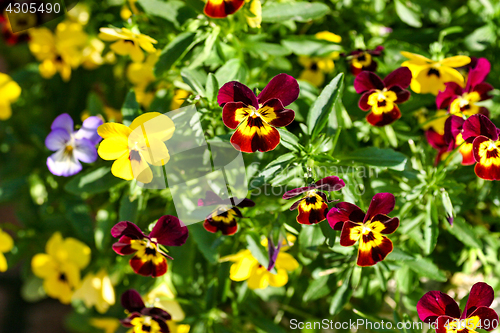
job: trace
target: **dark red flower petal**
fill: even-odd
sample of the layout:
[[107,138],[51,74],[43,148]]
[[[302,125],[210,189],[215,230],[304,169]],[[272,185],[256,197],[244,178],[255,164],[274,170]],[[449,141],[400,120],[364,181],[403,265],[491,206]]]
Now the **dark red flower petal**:
[[345,247],[352,246],[359,240],[359,236],[356,231],[355,233],[356,228],[361,227],[363,223],[357,223],[350,221],[345,221],[347,222],[343,223],[342,229],[340,237],[340,245]]
[[121,237],[120,237],[119,241],[113,244],[112,248],[117,254],[122,255],[127,255],[132,254],[136,252],[136,250],[131,247],[131,240],[133,239],[127,236],[123,236]]
[[204,13],[208,16],[212,18],[224,18],[229,15],[234,13],[242,7],[245,1],[246,0],[207,0],[207,2],[204,9]]
[[371,50],[367,50],[369,53],[375,56],[380,56],[382,52],[384,49],[384,47],[380,45],[375,48],[376,49]]
[[446,87],[444,91],[439,91],[436,98],[436,104],[438,109],[447,110],[449,107],[452,101],[456,99],[458,96],[462,96],[464,92],[461,86],[454,82],[449,82],[445,83]]
[[130,312],[139,312],[146,307],[140,295],[136,290],[132,289],[130,289],[123,293],[121,297],[121,303],[124,308]]
[[[255,202],[253,200],[245,198],[246,199],[241,200],[236,206],[242,208],[249,207],[253,207],[255,206]],[[231,198],[235,201],[233,202],[237,202],[240,200],[237,198]]]
[[483,282],[479,282],[474,284],[469,294],[464,313],[462,314],[461,319],[466,318],[470,316],[477,308],[482,307],[489,307],[492,303],[494,299],[494,291],[492,287],[487,284]]
[[295,202],[294,203],[290,208],[291,211],[296,210],[299,205],[301,201],[305,199],[306,198],[302,198],[300,199]]
[[398,86],[403,89],[404,89],[408,88],[411,82],[412,76],[412,74],[409,68],[405,67],[401,67],[388,74],[383,81],[384,86],[389,89],[394,86]]
[[476,90],[473,88],[480,83],[484,82],[491,69],[491,65],[489,61],[485,58],[479,58],[475,67],[469,72],[466,87],[466,91]]
[[258,100],[260,104],[265,104],[268,100],[273,99],[279,99],[284,107],[294,102],[298,98],[300,90],[297,80],[291,76],[283,73],[275,76],[262,91],[258,96]]
[[166,311],[160,308],[154,307],[150,308],[146,308],[142,309],[141,314],[145,316],[148,316],[153,318],[159,322],[163,321],[164,322],[171,319],[172,318],[170,314]]
[[248,117],[237,129],[232,136],[230,140],[231,143],[237,150],[248,153],[252,153],[257,151],[266,152],[275,149],[280,141],[280,134],[275,128],[266,123],[259,117]]
[[143,258],[136,255],[130,259],[129,263],[135,273],[144,276],[158,277],[164,275],[167,271],[168,266],[166,258],[162,257],[161,261],[155,265],[152,260],[143,261]]
[[343,180],[336,176],[328,176],[316,182],[316,189],[324,191],[338,191],[345,187],[345,183]]
[[141,239],[146,237],[139,227],[133,223],[128,221],[123,221],[118,223],[111,229],[111,233],[112,237],[117,238],[121,237],[126,235],[127,236],[133,239]]
[[402,88],[398,86],[394,86],[389,89],[390,90],[396,93],[397,98],[395,102],[394,100],[394,103],[399,104],[406,102],[410,97],[411,95],[409,91]]
[[362,95],[358,103],[359,108],[364,111],[367,111],[371,109],[372,107],[372,106],[368,104],[368,102],[370,95],[374,93],[376,91],[372,89],[362,94]]
[[489,99],[490,99],[493,97],[488,93],[494,89],[494,87],[490,84],[485,82],[477,84],[474,88],[473,91],[475,91],[480,94],[481,101]]
[[482,135],[491,139],[494,141],[498,141],[498,135],[496,126],[485,116],[480,114],[476,114],[471,116],[464,122],[462,135],[464,140],[467,140],[468,138],[475,137]]
[[357,75],[354,81],[354,85],[356,92],[360,94],[373,89],[383,90],[385,86],[382,80],[375,74],[368,71],[364,71]]
[[374,126],[380,127],[385,126],[391,124],[400,118],[401,118],[401,113],[399,109],[395,104],[393,110],[389,112],[385,112],[379,115],[377,115],[373,112],[369,113],[366,118],[369,123]]
[[447,145],[448,145],[450,150],[454,149],[456,146],[456,139],[459,134],[461,134],[465,120],[463,118],[453,115],[452,115],[446,119],[445,126],[444,140]]
[[241,102],[228,102],[223,106],[222,119],[224,124],[231,129],[236,129],[241,122],[252,113],[252,109],[248,107],[245,103]]
[[320,201],[315,197],[311,197],[316,199],[316,200],[309,198],[304,198],[298,206],[299,213],[296,220],[300,224],[304,224],[309,225],[316,224],[326,219],[326,215],[328,211],[328,206],[324,201]]
[[364,220],[365,214],[359,207],[353,204],[346,202],[341,202],[329,211],[327,215],[327,219],[331,227],[335,230],[342,230],[343,224],[348,221],[357,222],[361,222]]
[[385,236],[378,234],[379,238],[375,238],[375,234],[372,232],[367,235],[362,235],[363,242],[368,245],[361,247],[359,247],[358,252],[357,265],[363,267],[372,266],[381,261],[385,259],[389,253],[393,252],[393,245],[391,240]]
[[247,86],[236,81],[232,81],[225,84],[220,88],[217,99],[218,103],[221,107],[230,102],[241,102],[248,106],[252,105],[254,108],[259,109],[257,98],[251,89],[247,87]]
[[373,197],[368,209],[367,213],[363,221],[364,222],[371,220],[375,215],[382,214],[386,215],[390,213],[394,209],[395,205],[395,196],[391,193],[378,193]]
[[150,235],[150,238],[156,238],[158,243],[167,246],[179,246],[183,245],[186,241],[188,237],[188,229],[177,217],[169,215],[165,215],[160,218],[154,227]]
[[458,305],[451,297],[446,294],[439,291],[429,291],[418,301],[417,306],[417,310],[419,317],[423,322],[428,323],[432,323],[436,321],[438,317],[446,315],[455,318],[460,318],[460,310]]
[[[228,210],[226,214],[222,215],[217,215],[213,212],[204,222],[204,228],[208,231],[214,233],[221,231],[223,235],[232,235],[237,232],[238,228],[237,220],[234,216],[242,217],[241,212],[236,208],[232,209]],[[229,215],[227,214],[233,212]]]
[[262,116],[266,122],[273,126],[278,127],[283,127],[288,125],[294,120],[295,116],[295,112],[290,109],[284,109],[284,108],[280,100],[276,99],[270,99],[263,104],[259,110],[259,112]]
[[495,310],[485,306],[480,306],[467,317],[470,321],[472,323],[479,319],[477,322],[481,324],[475,328],[483,329],[487,331],[491,331],[497,328],[499,324],[499,317]]
[[377,214],[377,215],[373,217],[372,222],[379,222],[383,224],[385,228],[384,229],[379,231],[382,234],[391,234],[395,232],[399,226],[400,222],[398,218],[390,218],[389,216],[382,214]]

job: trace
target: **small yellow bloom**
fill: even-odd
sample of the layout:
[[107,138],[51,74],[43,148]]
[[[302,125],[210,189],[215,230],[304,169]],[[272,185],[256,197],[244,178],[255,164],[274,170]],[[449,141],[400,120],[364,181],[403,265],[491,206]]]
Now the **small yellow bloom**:
[[63,239],[60,233],[56,232],[48,241],[46,245],[46,253],[40,254],[36,254],[32,259],[31,265],[34,275],[44,279],[43,286],[48,296],[58,299],[65,304],[70,303],[74,290],[80,286],[80,270],[86,267],[90,263],[91,252],[90,248],[83,243],[73,238],[69,238]]
[[86,25],[88,22],[90,18],[90,13],[89,9],[87,5],[82,3],[77,3],[76,5],[71,8],[71,10],[67,11],[67,16],[69,19],[82,25]]
[[160,166],[165,164],[169,161],[170,157],[168,150],[164,142],[171,138],[175,129],[175,126],[171,119],[166,116],[156,112],[149,112],[138,117],[131,123],[130,127],[116,123],[105,123],[98,128],[98,134],[104,139],[101,143],[98,149],[98,153],[101,158],[105,160],[115,160],[112,166],[111,171],[114,176],[127,180],[137,179],[141,183],[150,183],[153,179],[153,174],[149,165],[153,165]]
[[447,119],[450,115],[447,111],[443,110],[439,110],[431,117],[427,117],[421,112],[417,114],[419,122],[422,126],[423,130],[426,131],[432,129],[440,135],[444,135],[445,129],[445,123]]
[[248,2],[250,2],[249,6],[249,10],[252,15],[253,16],[246,16],[247,24],[252,28],[259,28],[261,27],[262,17],[262,5],[260,0],[246,0],[248,4]]
[[83,57],[82,66],[88,70],[92,70],[97,68],[105,63],[105,59],[103,58],[102,53],[105,47],[105,45],[100,39],[96,38],[91,38],[87,45],[82,52]]
[[115,318],[108,317],[104,318],[91,318],[90,320],[90,324],[95,327],[101,330],[105,333],[115,333],[121,325],[120,320],[119,320]]
[[[250,250],[240,250],[237,254],[228,256],[221,258],[221,261],[230,261],[235,262],[231,265],[230,272],[230,279],[234,281],[244,281],[246,280],[250,289],[265,289],[270,285],[274,287],[280,287],[285,285],[288,281],[288,273],[298,268],[299,266],[298,262],[289,254],[284,252],[287,248],[282,247],[277,257],[275,265],[278,274],[274,274],[267,270],[267,268],[260,265],[257,259],[253,257]],[[267,245],[267,240],[265,240],[261,243]],[[289,244],[286,240],[283,244]]]
[[309,82],[315,86],[321,86],[324,82],[325,78],[325,74],[333,72],[335,64],[333,60],[338,58],[338,54],[332,54],[327,57],[312,57],[300,56],[298,60],[301,65],[305,67],[305,68],[301,73],[299,77],[300,80],[304,80]]
[[329,41],[335,43],[340,43],[342,40],[341,36],[335,34],[328,31],[323,31],[315,34],[315,37],[318,39]]
[[154,73],[154,67],[158,60],[160,52],[156,52],[149,55],[144,62],[138,62],[132,63],[128,66],[127,71],[127,77],[132,84],[136,86],[145,87],[156,80]]
[[120,12],[120,15],[123,20],[127,20],[133,15],[135,15],[139,13],[139,12],[135,4],[138,1],[136,0],[128,0],[126,5],[123,6]]
[[115,304],[115,294],[113,286],[109,277],[105,269],[101,269],[97,274],[88,273],[83,280],[81,287],[73,293],[73,299],[82,300],[87,308],[94,306],[99,313],[103,314],[108,310],[110,306]]
[[144,59],[144,55],[143,50],[149,53],[152,53],[156,51],[155,47],[152,45],[158,43],[155,39],[143,34],[137,33],[125,28],[101,28],[99,36],[102,40],[110,42],[115,42],[109,47],[117,54],[124,56],[129,55],[134,62],[142,62]]
[[8,268],[6,259],[3,253],[6,253],[11,251],[14,245],[13,239],[12,238],[9,234],[5,232],[0,229],[0,272],[5,272]]
[[445,82],[454,82],[463,86],[464,83],[464,78],[462,75],[456,68],[464,66],[470,63],[471,59],[467,56],[457,56],[451,57],[438,61],[434,61],[418,54],[402,51],[401,54],[411,60],[408,60],[402,63],[401,67],[407,67],[411,70],[412,74],[411,89],[416,93],[430,93],[437,95],[439,91],[445,91]]
[[174,94],[174,96],[171,103],[171,110],[175,110],[181,107],[182,105],[190,94],[188,91],[181,89],[177,89]]
[[19,85],[14,81],[12,79],[9,75],[0,72],[0,120],[5,120],[11,117],[12,114],[11,105],[13,103],[18,99],[21,93],[21,89]]

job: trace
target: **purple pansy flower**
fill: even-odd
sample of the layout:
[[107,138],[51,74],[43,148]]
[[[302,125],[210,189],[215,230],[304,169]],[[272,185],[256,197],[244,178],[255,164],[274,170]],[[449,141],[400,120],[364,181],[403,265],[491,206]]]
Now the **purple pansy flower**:
[[45,140],[45,144],[48,149],[56,152],[47,158],[47,165],[51,173],[58,176],[68,177],[76,174],[82,170],[82,166],[80,162],[91,163],[97,159],[97,151],[95,145],[103,139],[97,133],[97,128],[104,123],[100,118],[93,116],[85,119],[82,126],[78,131],[74,131],[74,124],[72,118],[66,113],[58,116],[53,122],[51,126],[51,131]]

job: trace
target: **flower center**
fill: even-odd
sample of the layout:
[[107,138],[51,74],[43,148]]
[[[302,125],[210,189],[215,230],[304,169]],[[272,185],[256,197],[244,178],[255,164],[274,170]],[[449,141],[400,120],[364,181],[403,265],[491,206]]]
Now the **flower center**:
[[368,98],[367,104],[372,106],[372,112],[377,115],[385,113],[390,112],[395,108],[394,103],[397,99],[396,93],[386,88],[382,90],[375,90]]
[[261,117],[261,115],[258,110],[254,109],[256,108],[252,106],[249,106],[251,110],[250,114],[248,115],[253,118]]

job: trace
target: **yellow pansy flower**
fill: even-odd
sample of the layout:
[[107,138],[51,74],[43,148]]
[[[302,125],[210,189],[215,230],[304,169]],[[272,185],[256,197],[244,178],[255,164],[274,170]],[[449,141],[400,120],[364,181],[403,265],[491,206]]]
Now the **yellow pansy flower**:
[[123,20],[128,20],[133,14],[135,15],[139,13],[139,12],[135,4],[138,1],[136,0],[128,0],[124,6],[122,8],[120,12],[120,15]]
[[106,45],[98,38],[93,38],[89,40],[87,45],[82,52],[83,59],[82,60],[82,66],[88,70],[92,70],[97,68],[105,63],[105,59],[103,58],[102,53]]
[[426,117],[424,112],[417,113],[418,120],[422,125],[422,129],[426,131],[426,130],[433,129],[440,135],[444,135],[445,129],[445,123],[447,119],[450,115],[447,111],[443,110],[437,110],[433,117]]
[[149,53],[152,53],[156,51],[155,47],[152,45],[158,43],[155,39],[143,34],[137,33],[125,28],[100,28],[99,38],[105,41],[114,42],[110,47],[117,54],[124,56],[129,55],[134,62],[142,62],[144,59],[144,55],[143,50]]
[[99,156],[105,160],[115,160],[112,166],[111,171],[114,176],[127,180],[137,179],[141,183],[150,183],[153,179],[153,174],[149,165],[154,165],[158,166],[166,164],[170,158],[168,150],[164,143],[171,138],[175,129],[175,125],[170,118],[157,112],[149,112],[138,117],[133,121],[129,127],[122,124],[114,123],[105,123],[98,128],[98,134],[104,139],[100,144],[98,151]]
[[5,232],[0,229],[0,272],[4,272],[6,271],[8,267],[6,259],[3,253],[6,253],[11,251],[14,245],[13,239],[12,238],[9,234]]
[[51,78],[58,72],[64,81],[69,81],[71,77],[71,71],[79,66],[82,60],[83,50],[86,45],[88,40],[88,36],[83,30],[82,25],[78,23],[65,21],[58,24],[54,35],[48,28],[34,28],[29,30],[30,38],[29,47],[34,56],[40,61],[39,70],[42,77],[47,78]]
[[19,85],[14,81],[12,79],[9,75],[0,72],[0,120],[5,120],[11,117],[12,114],[11,105],[13,103],[18,99],[21,93],[21,89]]
[[[278,273],[274,274],[267,270],[267,268],[260,265],[257,259],[252,255],[250,250],[240,250],[237,254],[228,256],[221,258],[221,261],[230,261],[235,262],[231,265],[230,272],[230,279],[234,281],[244,281],[246,280],[250,289],[265,289],[270,285],[274,287],[280,287],[285,285],[288,281],[288,273],[298,268],[299,266],[298,262],[290,254],[285,252],[288,248],[282,247],[276,258],[275,267]],[[265,246],[267,245],[267,239],[260,243]],[[287,244],[285,240],[283,244]]]
[[249,12],[253,15],[251,16],[247,15],[246,17],[247,23],[251,28],[259,28],[261,27],[262,17],[262,5],[260,0],[246,0],[247,3],[250,2],[249,7]]
[[95,327],[101,330],[105,333],[115,333],[121,325],[121,321],[115,318],[107,317],[105,318],[91,318],[90,320],[90,324]]
[[401,66],[404,67],[408,67],[412,73],[411,89],[416,93],[430,93],[437,95],[439,91],[445,91],[445,82],[454,82],[461,85],[464,85],[464,77],[456,68],[464,66],[470,63],[471,59],[467,56],[460,55],[451,57],[438,61],[432,60],[420,55],[404,51],[400,53],[410,60],[403,62]]
[[59,299],[61,303],[70,304],[74,290],[80,286],[80,270],[84,268],[90,263],[91,251],[89,247],[83,243],[71,237],[63,239],[61,233],[57,232],[48,240],[46,247],[46,253],[40,254],[36,254],[32,259],[31,265],[34,275],[44,280],[43,287],[49,297]]
[[99,313],[103,314],[108,310],[110,306],[115,304],[115,294],[113,286],[109,277],[105,269],[101,269],[97,274],[92,273],[88,273],[83,280],[81,287],[74,292],[73,299],[82,300],[87,308],[94,306]]

